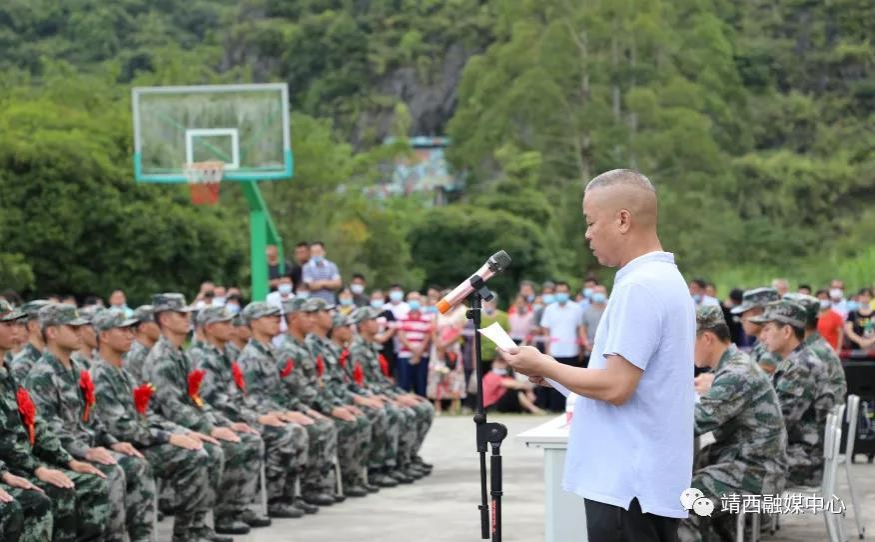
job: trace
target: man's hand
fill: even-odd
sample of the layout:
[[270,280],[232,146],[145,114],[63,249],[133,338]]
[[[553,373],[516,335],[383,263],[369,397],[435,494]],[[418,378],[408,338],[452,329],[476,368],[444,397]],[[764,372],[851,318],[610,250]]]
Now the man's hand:
[[0,488],[0,503],[9,503],[13,501],[14,499],[11,495],[2,488]]
[[695,391],[701,396],[707,394],[711,387],[714,380],[715,375],[712,373],[703,373],[694,378],[694,383]]
[[175,433],[170,435],[169,443],[173,446],[193,451],[202,449],[203,445],[200,440],[190,435],[178,434]]
[[74,487],[73,483],[62,471],[45,467],[38,467],[33,474],[41,481],[59,488],[69,489]]
[[271,413],[260,416],[257,421],[261,424],[266,426],[275,427],[281,427],[284,425],[282,420],[280,418],[276,413]]
[[85,474],[89,474],[97,476],[106,480],[107,476],[95,466],[88,463],[76,460],[72,460],[68,465],[69,468],[75,472]]
[[236,422],[231,424],[231,429],[238,433],[242,433],[257,434],[257,431],[255,430],[247,424],[242,422]]
[[350,422],[355,421],[356,417],[355,415],[343,407],[335,407],[331,412],[332,417],[334,417],[342,421]]
[[135,457],[144,458],[144,457],[132,444],[125,442],[119,442],[111,446],[112,450],[126,455]]
[[198,432],[191,432],[187,435],[198,440],[203,443],[210,443],[215,445],[219,445],[219,441],[211,436]]
[[347,408],[350,411],[356,416],[359,417],[364,417],[365,413],[356,407],[352,405],[348,405]]
[[234,431],[229,428],[225,427],[216,427],[211,431],[211,436],[217,439],[222,440],[229,442],[239,443],[241,441],[240,437],[235,434]]
[[286,418],[289,422],[298,424],[304,426],[308,426],[313,424],[314,420],[308,416],[300,412],[290,411],[285,413]]
[[305,414],[311,418],[315,420],[320,420],[327,419],[327,417],[317,411],[316,411],[312,409],[308,409]]
[[43,492],[43,490],[26,479],[15,475],[7,471],[2,474],[2,481],[12,487],[28,490],[34,490]]
[[549,359],[540,352],[537,348],[530,346],[522,346],[509,351],[503,352],[503,357],[516,372],[529,376],[538,376],[543,374],[543,369]]
[[545,387],[553,387],[543,377],[539,376],[530,376],[528,381],[535,385]]
[[85,458],[89,461],[105,465],[114,465],[118,463],[106,448],[102,447],[95,447],[88,450],[85,455]]

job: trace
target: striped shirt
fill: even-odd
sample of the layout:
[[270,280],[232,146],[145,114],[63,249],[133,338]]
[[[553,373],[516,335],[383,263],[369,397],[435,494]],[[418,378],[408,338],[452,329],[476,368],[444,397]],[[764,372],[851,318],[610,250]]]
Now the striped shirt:
[[[324,260],[317,265],[311,258],[302,268],[302,282],[309,283],[316,281],[335,280],[340,278],[339,270],[335,263],[328,260]],[[331,304],[335,304],[335,292],[331,289],[311,289],[309,294],[313,297],[320,298]]]
[[[419,347],[424,343],[429,336],[433,328],[433,319],[425,315],[418,314],[416,318],[410,315],[399,323],[399,330],[404,333],[407,341],[411,346]],[[412,353],[402,342],[399,346],[399,357],[409,358],[412,357]],[[423,355],[428,356],[427,351]]]

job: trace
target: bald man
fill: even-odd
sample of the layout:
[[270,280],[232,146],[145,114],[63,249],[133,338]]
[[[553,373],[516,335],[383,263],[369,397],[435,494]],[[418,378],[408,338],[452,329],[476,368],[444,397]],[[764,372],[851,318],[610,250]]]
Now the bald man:
[[696,331],[694,303],[671,253],[664,252],[657,235],[657,194],[647,177],[632,170],[611,170],[591,180],[584,193],[583,210],[587,225],[585,237],[600,264],[618,268],[611,297],[597,328],[588,369],[561,364],[531,346],[518,347],[505,356],[512,367],[542,385],[550,379],[578,394],[570,435],[564,475],[564,489],[585,498],[586,522],[589,540],[604,542],[676,542],[679,522],[688,515],[679,498],[691,485],[694,411],[693,354]]

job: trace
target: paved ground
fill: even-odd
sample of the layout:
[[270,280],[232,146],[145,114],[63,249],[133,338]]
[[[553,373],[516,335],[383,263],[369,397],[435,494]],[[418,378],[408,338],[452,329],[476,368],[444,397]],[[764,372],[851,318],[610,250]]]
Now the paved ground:
[[[414,539],[432,542],[479,541],[479,486],[478,459],[474,444],[474,425],[470,417],[442,417],[437,419],[424,447],[423,456],[435,465],[434,474],[414,484],[382,491],[365,499],[349,500],[343,504],[321,510],[317,515],[295,520],[277,520],[271,528],[254,530],[249,536],[237,537],[236,542],[368,541],[370,537],[378,537],[379,542],[407,542]],[[502,448],[505,468],[504,541],[538,542],[544,539],[543,485],[541,451],[527,449],[512,437],[549,419],[534,417],[504,417],[499,420],[509,427],[509,436]],[[826,539],[822,517],[810,515],[784,517],[780,531],[774,536],[763,536],[764,541],[784,542],[821,541]],[[867,464],[861,455],[863,462],[854,465],[855,484],[861,496],[864,518],[875,518],[875,465]],[[850,510],[845,522],[850,540],[857,539]],[[161,523],[161,542],[170,540],[170,519]],[[845,483],[841,483],[838,494],[850,504]]]

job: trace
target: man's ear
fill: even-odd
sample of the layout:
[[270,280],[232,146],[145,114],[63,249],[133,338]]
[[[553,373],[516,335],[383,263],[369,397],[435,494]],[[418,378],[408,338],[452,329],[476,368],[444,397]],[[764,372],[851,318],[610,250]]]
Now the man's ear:
[[631,213],[626,209],[620,209],[617,213],[616,218],[618,226],[619,231],[624,234],[628,232],[631,228]]

